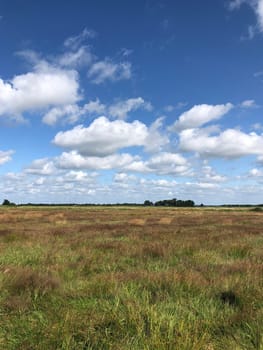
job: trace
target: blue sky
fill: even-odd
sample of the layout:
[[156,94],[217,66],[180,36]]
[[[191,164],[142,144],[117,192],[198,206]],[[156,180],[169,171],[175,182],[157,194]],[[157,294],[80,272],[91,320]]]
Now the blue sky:
[[147,199],[155,201],[166,198],[192,199],[198,204],[251,203],[263,203],[263,124],[262,120],[263,54],[263,0],[202,0],[198,1],[154,0],[127,1],[41,0],[0,0],[0,43],[1,47],[0,88],[0,200],[6,198],[17,203],[37,202],[56,203],[70,202],[89,203],[142,202]]

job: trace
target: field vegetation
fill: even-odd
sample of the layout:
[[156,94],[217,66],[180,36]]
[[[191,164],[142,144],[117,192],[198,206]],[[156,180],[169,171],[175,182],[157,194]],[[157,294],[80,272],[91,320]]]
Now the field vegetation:
[[133,208],[77,207],[4,207],[0,208],[0,349],[7,350],[41,349],[88,350],[165,350],[244,350],[263,350],[263,211],[247,209],[169,208],[146,207]]

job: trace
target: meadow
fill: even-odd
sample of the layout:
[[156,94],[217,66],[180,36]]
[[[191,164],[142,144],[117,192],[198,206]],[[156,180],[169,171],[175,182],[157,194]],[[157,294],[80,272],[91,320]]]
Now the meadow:
[[0,216],[0,350],[52,349],[121,350],[241,350],[263,349],[263,212],[254,211],[250,208],[236,209],[129,207],[1,207]]

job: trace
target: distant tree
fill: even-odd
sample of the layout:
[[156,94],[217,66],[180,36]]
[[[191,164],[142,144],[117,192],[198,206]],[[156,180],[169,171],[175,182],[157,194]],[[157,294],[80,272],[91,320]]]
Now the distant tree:
[[166,200],[162,200],[155,202],[155,206],[160,206],[177,207],[193,207],[195,205],[194,201],[190,200],[178,200],[174,198],[175,199]]
[[7,199],[4,199],[3,203],[2,204],[2,205],[9,206],[13,206],[16,204],[11,202]]
[[144,202],[144,206],[153,206],[153,202],[149,201],[150,200],[145,200]]

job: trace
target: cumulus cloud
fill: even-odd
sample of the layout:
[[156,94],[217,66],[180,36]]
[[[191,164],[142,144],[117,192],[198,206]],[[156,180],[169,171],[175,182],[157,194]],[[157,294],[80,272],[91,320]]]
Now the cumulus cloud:
[[132,162],[126,166],[125,165],[125,170],[134,172],[143,173],[151,173],[159,175],[179,175],[177,176],[186,175],[190,175],[190,166],[188,162],[182,155],[166,152],[161,152],[144,161],[139,159]]
[[94,183],[98,174],[96,173],[88,173],[84,171],[80,170],[71,170],[69,171],[62,175],[64,176],[58,176],[55,180],[59,183],[66,183],[64,182],[71,183],[77,183],[75,182],[81,183],[79,182],[86,183]]
[[117,102],[117,103],[110,106],[109,109],[109,114],[113,117],[121,119],[126,119],[127,116],[129,112],[136,110],[140,108],[150,111],[152,110],[152,105],[148,102],[146,102],[143,98],[139,97],[137,98],[131,98],[124,101]]
[[76,104],[72,105],[66,105],[52,108],[45,114],[43,118],[43,122],[49,125],[54,125],[60,121],[63,120],[64,123],[74,123],[78,121],[81,117],[87,114],[90,115],[102,115],[107,113],[111,116],[121,119],[125,119],[127,117],[128,113],[136,110],[140,108],[148,111],[152,110],[151,104],[140,97],[128,99],[108,106],[100,102],[98,98],[82,106]]
[[180,131],[186,129],[196,128],[201,126],[211,121],[219,119],[231,110],[234,106],[230,103],[223,105],[206,105],[208,104],[197,105],[193,107],[189,110],[180,115],[179,119],[177,120],[171,128],[171,130]]
[[133,182],[137,180],[137,177],[134,175],[130,175],[126,173],[120,172],[122,173],[118,173],[114,175],[114,182],[121,183],[126,183]]
[[35,71],[20,75],[15,76],[11,81],[5,81],[0,78],[0,116],[6,116],[6,115],[19,118],[24,111],[39,110],[52,106],[74,103],[80,99],[79,93],[78,74],[73,70],[68,71],[47,66],[45,67],[37,68]]
[[147,139],[146,137],[145,150],[148,152],[154,153],[155,152],[161,152],[164,147],[168,145],[170,141],[168,136],[167,134],[160,131],[163,126],[164,117],[159,117],[161,118],[157,118],[149,127],[149,131]]
[[88,102],[90,103],[85,104],[84,109],[85,112],[91,114],[101,114],[105,113],[106,109],[106,106],[100,102],[101,101],[97,98],[96,100],[92,101]]
[[137,158],[130,155],[126,153],[120,154],[116,154],[108,155],[103,157],[89,156],[84,156],[80,154],[76,151],[69,152],[64,152],[56,159],[56,163],[59,168],[66,169],[80,169],[101,170],[105,170],[116,169],[122,168],[133,161],[133,160]]
[[203,156],[231,158],[236,158],[248,155],[261,155],[263,152],[263,136],[259,135],[254,132],[247,134],[235,129],[228,129],[217,135],[210,135],[207,129],[185,129],[180,134],[180,149],[183,151],[192,152],[196,152]]
[[218,174],[214,171],[212,167],[206,164],[207,165],[203,165],[201,169],[201,173],[199,174],[199,178],[201,179],[203,183],[219,183],[223,182],[227,180],[226,176]]
[[25,169],[25,173],[29,174],[38,175],[52,175],[56,172],[56,168],[53,161],[47,158],[40,158],[42,159],[37,159],[32,162],[30,166]]
[[14,151],[13,150],[9,150],[7,151],[0,151],[0,165],[4,165],[3,164],[8,162],[12,160],[12,156],[14,153]]
[[152,172],[160,174],[171,174],[169,175],[176,174],[185,174],[189,169],[189,165],[187,161],[183,156],[179,154],[175,154],[166,152],[163,152],[153,156],[150,160],[146,162],[146,164],[151,171]]
[[162,124],[162,118],[158,118],[153,124],[148,127],[141,122],[136,120],[130,123],[122,120],[111,121],[103,116],[96,119],[87,127],[79,125],[68,131],[58,133],[53,140],[54,145],[73,150],[77,150],[81,154],[87,156],[104,156],[112,154],[121,149],[129,147],[144,147],[145,152],[160,152],[169,142],[168,136],[160,131]]
[[108,80],[109,81],[113,81],[126,80],[130,79],[132,74],[131,67],[131,63],[127,62],[115,63],[108,59],[105,60],[96,62],[90,67],[90,68],[88,72],[88,77],[91,78],[91,81],[96,84],[100,84]]
[[45,124],[51,125],[55,125],[60,120],[63,118],[63,120],[69,123],[74,123],[79,120],[80,116],[83,115],[84,112],[82,108],[75,104],[73,105],[66,105],[64,106],[51,108],[43,117],[42,120]]
[[59,132],[54,138],[53,143],[58,146],[78,151],[81,155],[98,156],[104,156],[112,154],[122,148],[134,146],[143,146],[148,135],[148,130],[145,124],[137,121],[130,123],[121,120],[111,121],[105,117],[100,117],[92,122],[89,127],[84,127],[82,124],[77,126],[71,130],[63,132]]
[[70,105],[66,105],[52,108],[43,116],[42,121],[46,124],[51,125],[55,125],[60,121],[71,124],[76,123],[83,116],[87,114],[92,115],[97,114],[103,114],[106,110],[106,106],[100,103],[99,99],[89,102],[83,106],[80,106],[76,104]]

